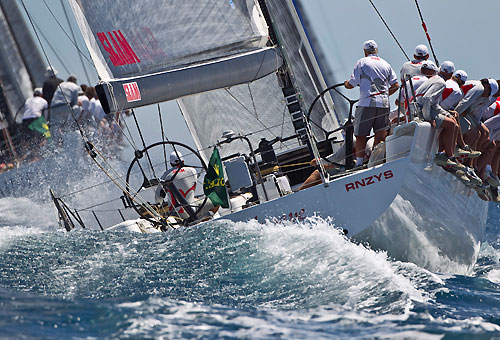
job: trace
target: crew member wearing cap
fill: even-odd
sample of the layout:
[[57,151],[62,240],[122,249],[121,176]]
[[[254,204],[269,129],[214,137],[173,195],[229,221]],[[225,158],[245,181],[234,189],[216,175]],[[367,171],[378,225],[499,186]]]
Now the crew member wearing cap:
[[49,106],[50,106],[53,96],[56,90],[58,85],[64,81],[56,76],[57,74],[58,73],[56,69],[51,66],[46,67],[45,75],[46,79],[43,85],[42,94],[43,92],[43,97],[47,102]]
[[351,89],[356,86],[360,86],[360,97],[355,114],[354,129],[354,134],[356,138],[355,151],[356,149],[356,166],[363,165],[365,147],[366,147],[367,138],[372,128],[375,134],[374,141],[374,147],[380,142],[385,140],[389,123],[388,117],[390,109],[389,96],[396,92],[399,86],[396,74],[388,63],[378,56],[378,48],[376,42],[372,40],[368,40],[363,45],[365,57],[360,59],[355,65],[351,78],[343,83],[347,89]]
[[37,88],[34,90],[33,97],[28,98],[25,102],[24,108],[22,124],[23,134],[23,147],[27,149],[30,148],[30,152],[36,149],[34,148],[42,143],[44,139],[43,134],[29,128],[29,125],[43,115],[46,120],[48,113],[48,104],[46,100],[42,97],[42,89]]
[[427,81],[422,84],[416,92],[416,100],[421,108],[423,118],[427,121],[431,122],[437,128],[442,128],[439,137],[439,151],[434,160],[437,165],[456,170],[463,170],[465,167],[457,161],[454,156],[456,141],[459,131],[459,126],[451,113],[442,108],[440,104],[443,90],[446,88],[446,80],[450,78],[454,70],[453,62],[443,62],[438,75],[430,77]]
[[468,78],[468,76],[466,72],[462,70],[458,70],[453,73],[452,77],[446,81],[446,87],[442,94],[441,103],[440,105],[446,110],[453,110],[458,103],[463,97],[463,92],[460,87],[464,85]]
[[[405,111],[405,116],[400,117],[400,121],[404,121],[405,117],[409,117],[408,104],[412,102],[415,97],[411,90],[417,91],[420,86],[429,78],[435,75],[437,71],[437,66],[431,60],[426,60],[421,63],[421,68],[419,74],[412,77],[406,81],[404,89],[401,93],[402,108],[400,109]],[[388,116],[392,124],[397,123],[397,117],[399,113],[399,110],[395,110]],[[409,99],[410,100],[406,100],[406,93],[408,93]],[[395,104],[399,105],[398,100]],[[414,113],[412,109],[412,116]]]
[[486,114],[491,116],[483,123],[488,129],[490,134],[490,138],[495,144],[495,148],[490,159],[486,168],[487,173],[491,167],[491,172],[490,176],[492,179],[490,185],[493,184],[491,190],[493,200],[496,202],[500,201],[500,197],[495,181],[499,180],[500,166],[500,115],[497,113],[500,113],[500,100],[497,100],[496,102],[489,106],[489,110],[483,114],[483,119]]
[[416,75],[420,75],[422,63],[429,58],[429,54],[426,45],[421,44],[416,46],[414,56],[414,60],[406,62],[403,65],[400,72],[401,80],[403,82],[407,80],[407,77],[411,77]]
[[[485,121],[485,122],[491,118],[499,114],[500,112],[500,97],[497,97],[494,103],[493,103],[489,106],[487,108],[483,109],[482,116],[483,121]],[[490,128],[490,132],[491,134],[491,130]]]
[[[467,80],[468,76],[466,72],[462,70],[458,70],[452,74],[451,78],[446,81],[446,87],[442,93],[440,106],[444,109],[453,114],[456,121],[460,126],[460,119],[458,115],[454,110],[459,101],[463,98],[463,92],[461,87]],[[479,157],[481,153],[478,151],[473,150],[464,142],[462,133],[458,133],[457,140],[458,149],[456,149],[455,156],[461,159]],[[454,66],[443,63],[443,70],[446,78],[449,76],[454,68]]]
[[72,121],[72,117],[79,117],[81,109],[78,105],[78,97],[81,90],[77,83],[76,76],[70,75],[66,80],[58,85],[50,105],[50,115],[49,117],[51,126],[61,128],[68,123],[66,122]]
[[[196,212],[197,204],[202,204],[195,199],[195,192],[197,183],[198,175],[194,168],[184,164],[184,159],[182,155],[179,151],[175,151],[170,154],[169,159],[171,168],[166,170],[160,179],[165,182],[170,180],[184,198],[187,204]],[[166,186],[159,185],[155,192],[155,200],[156,204],[163,204],[164,200],[167,203],[169,212],[174,215],[176,214],[183,219],[187,219],[190,217],[186,210],[187,207],[183,207],[175,198],[175,195],[169,192]],[[198,214],[197,218],[200,219],[217,212],[219,206],[214,207],[213,203],[209,200],[206,200],[205,204]]]
[[479,81],[475,80],[468,80],[462,87],[464,96],[456,106],[456,110],[461,116],[461,124],[464,140],[472,149],[480,151],[481,156],[470,164],[477,169],[476,174],[488,183],[496,180],[491,176],[491,172],[487,165],[492,153],[495,149],[495,144],[489,139],[489,130],[481,121],[481,116],[484,111],[484,108],[493,103],[499,94],[499,89],[498,82],[493,79],[483,79]]

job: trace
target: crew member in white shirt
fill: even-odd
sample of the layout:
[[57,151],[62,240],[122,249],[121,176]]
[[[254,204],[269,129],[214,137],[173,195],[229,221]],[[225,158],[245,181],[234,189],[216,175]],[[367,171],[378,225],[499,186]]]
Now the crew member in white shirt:
[[375,41],[369,39],[363,45],[365,57],[360,59],[355,65],[350,79],[345,81],[344,85],[347,89],[351,89],[356,86],[360,86],[360,98],[355,112],[354,129],[354,134],[356,138],[355,148],[356,152],[356,166],[361,166],[363,163],[367,138],[373,128],[374,134],[374,147],[385,139],[389,125],[389,113],[390,109],[389,96],[396,92],[399,86],[395,72],[387,62],[378,56],[378,47]]
[[407,77],[411,77],[413,76],[420,75],[422,64],[425,61],[429,58],[429,54],[426,45],[421,44],[416,46],[414,56],[414,60],[405,62],[402,67],[400,73],[401,81],[404,82],[408,80]]
[[[402,90],[401,95],[402,107],[391,112],[389,118],[392,124],[397,123],[397,118],[399,114],[399,110],[404,111],[404,115],[400,117],[400,121],[404,121],[405,117],[409,119],[410,115],[408,109],[408,104],[414,101],[414,93],[411,91],[417,91],[420,86],[430,77],[434,76],[437,71],[437,66],[431,60],[426,60],[421,63],[420,74],[416,75],[407,80]],[[406,93],[408,93],[409,98],[410,99],[406,100]],[[396,105],[400,106],[399,105],[399,101],[396,99]],[[411,114],[414,114],[413,110]]]
[[[187,210],[191,209],[195,213],[202,201],[197,201],[195,194],[198,176],[196,169],[184,163],[184,159],[182,155],[179,151],[173,151],[169,157],[169,161],[171,168],[166,170],[161,177],[161,181],[171,181],[188,206],[183,206],[175,197],[176,195],[168,190],[167,185],[159,185],[155,191],[155,200],[156,204],[160,204],[167,203],[169,214],[176,215],[187,220],[190,216]],[[220,207],[214,205],[208,198],[198,214],[197,218],[200,219],[214,214]]]
[[78,105],[78,97],[80,92],[80,88],[77,84],[76,76],[70,75],[66,81],[59,84],[55,92],[50,105],[50,125],[60,128],[66,125],[68,121],[72,121],[72,117],[79,117],[80,112],[80,108]]
[[479,81],[475,80],[467,81],[461,88],[465,95],[456,106],[456,110],[461,116],[461,127],[465,142],[473,149],[481,152],[481,156],[476,160],[470,163],[470,166],[477,168],[476,173],[479,177],[487,182],[491,182],[490,178],[492,178],[489,167],[487,165],[495,148],[495,144],[489,139],[489,130],[481,121],[481,115],[485,108],[495,101],[499,88],[498,83],[495,79],[483,79]]
[[[468,76],[466,72],[462,70],[456,70],[450,79],[446,80],[446,87],[442,93],[441,100],[440,104],[442,108],[448,111],[453,111],[458,103],[463,97],[463,92],[461,88],[467,80]],[[456,151],[455,156],[460,159],[480,157],[481,152],[473,150],[464,142],[463,138],[462,133],[459,133],[457,139],[457,144],[459,147]],[[460,120],[457,114],[455,117],[456,122],[460,125]]]
[[439,152],[436,156],[434,161],[441,166],[457,170],[461,170],[465,168],[463,165],[456,161],[454,157],[454,153],[459,130],[459,126],[455,120],[452,112],[448,112],[440,106],[442,93],[446,87],[446,79],[450,78],[454,71],[454,66],[452,62],[446,61],[441,64],[440,71],[438,75],[431,77],[419,87],[416,93],[416,100],[422,110],[422,115],[425,120],[430,122],[437,128],[443,128],[439,135]]
[[41,116],[43,115],[46,120],[48,116],[48,104],[46,100],[42,96],[42,92],[41,88],[36,88],[33,93],[33,97],[28,98],[25,102],[24,106],[23,119],[23,125],[26,123],[30,123]]
[[90,122],[91,117],[89,109],[89,99],[85,94],[85,92],[88,87],[86,84],[81,84],[80,87],[80,91],[78,97],[78,106],[80,106],[81,110],[81,112],[78,118],[78,122],[84,125],[85,128]]
[[33,149],[30,151],[34,151],[36,146],[43,142],[44,138],[43,134],[34,130],[30,129],[29,126],[36,120],[43,115],[44,118],[47,119],[48,111],[48,104],[46,100],[42,97],[42,89],[37,87],[34,91],[33,96],[29,98],[25,101],[24,108],[22,124],[23,135],[23,147],[27,149]]

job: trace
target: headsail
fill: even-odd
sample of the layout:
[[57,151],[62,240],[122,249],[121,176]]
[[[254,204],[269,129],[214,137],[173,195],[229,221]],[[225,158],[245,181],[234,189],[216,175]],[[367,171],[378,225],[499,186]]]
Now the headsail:
[[268,38],[267,26],[258,5],[252,0],[217,1],[207,0],[168,2],[161,0],[147,0],[138,2],[134,0],[70,0],[76,18],[104,86],[101,89],[108,99],[110,111],[141,106],[228,86],[249,82],[273,72],[281,65],[281,58],[277,49],[266,46]]

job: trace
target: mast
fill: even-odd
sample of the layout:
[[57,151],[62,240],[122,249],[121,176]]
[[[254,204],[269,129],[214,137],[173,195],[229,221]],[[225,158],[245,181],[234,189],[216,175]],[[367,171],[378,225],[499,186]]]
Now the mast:
[[[320,43],[305,10],[301,0],[293,0],[296,10],[302,25],[307,36],[317,61],[328,87],[338,83],[334,73],[331,69]],[[332,90],[331,94],[337,110],[335,112],[338,116],[339,121],[347,118],[346,112],[348,112],[348,106],[343,98],[336,92]]]

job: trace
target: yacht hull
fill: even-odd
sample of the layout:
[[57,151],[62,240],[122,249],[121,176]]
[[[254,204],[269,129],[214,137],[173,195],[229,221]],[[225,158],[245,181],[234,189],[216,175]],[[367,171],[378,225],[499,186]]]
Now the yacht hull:
[[[433,157],[437,148],[436,132],[429,124],[413,122],[399,128],[386,142],[386,163],[360,172],[333,180],[324,185],[320,185],[222,217],[235,221],[243,221],[255,218],[262,222],[267,219],[288,220],[299,220],[306,217],[315,216],[331,219],[336,226],[347,230],[348,236],[357,242],[367,243],[371,248],[385,250],[391,258],[411,262],[434,272],[465,274],[470,273],[477,259],[481,242],[484,234],[489,203],[479,199],[474,190],[467,188],[454,176],[433,163]],[[367,185],[370,177],[375,178],[376,183]],[[382,173],[382,180],[378,181],[375,177]],[[390,173],[394,176],[383,176]]]

